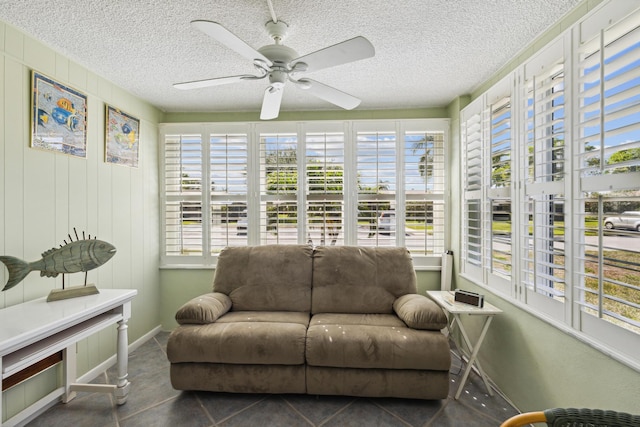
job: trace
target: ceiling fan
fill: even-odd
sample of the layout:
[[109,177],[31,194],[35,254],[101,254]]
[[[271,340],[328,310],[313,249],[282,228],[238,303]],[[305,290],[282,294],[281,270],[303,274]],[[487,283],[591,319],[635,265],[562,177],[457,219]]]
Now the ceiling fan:
[[191,25],[246,58],[252,61],[258,75],[247,74],[178,83],[172,85],[179,89],[193,89],[261,79],[268,77],[270,83],[264,93],[260,119],[265,120],[274,119],[278,117],[285,84],[288,80],[297,87],[317,97],[347,110],[354,109],[360,104],[361,100],[335,88],[311,79],[296,77],[299,73],[315,71],[372,57],[375,53],[374,47],[366,38],[359,36],[299,57],[296,51],[281,44],[287,33],[288,25],[282,21],[272,20],[266,23],[266,28],[274,43],[257,49],[253,48],[219,23],[205,20],[193,20]]

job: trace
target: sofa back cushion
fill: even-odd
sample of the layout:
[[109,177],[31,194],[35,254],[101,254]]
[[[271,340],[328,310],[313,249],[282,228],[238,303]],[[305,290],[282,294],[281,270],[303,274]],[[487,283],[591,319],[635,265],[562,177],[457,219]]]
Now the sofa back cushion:
[[410,254],[406,248],[388,247],[321,246],[315,249],[313,268],[312,313],[358,313],[381,314],[393,313],[393,302],[400,296],[417,292],[416,276]]
[[311,303],[312,247],[305,245],[265,245],[261,246],[230,247],[225,249],[219,255],[213,283],[213,290],[228,295],[232,303],[231,311],[288,311],[309,312]]

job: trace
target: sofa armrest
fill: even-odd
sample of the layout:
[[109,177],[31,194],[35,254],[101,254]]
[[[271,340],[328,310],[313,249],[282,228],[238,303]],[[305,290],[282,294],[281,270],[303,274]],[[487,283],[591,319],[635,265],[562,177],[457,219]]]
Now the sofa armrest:
[[447,326],[448,322],[445,314],[441,308],[433,301],[425,296],[417,294],[406,294],[396,299],[393,305],[394,310],[400,319],[406,323],[410,328],[428,330],[440,330]]
[[176,321],[180,324],[203,324],[215,322],[217,319],[230,310],[232,304],[230,298],[225,294],[217,292],[212,292],[194,298],[183,305],[179,308],[175,316]]

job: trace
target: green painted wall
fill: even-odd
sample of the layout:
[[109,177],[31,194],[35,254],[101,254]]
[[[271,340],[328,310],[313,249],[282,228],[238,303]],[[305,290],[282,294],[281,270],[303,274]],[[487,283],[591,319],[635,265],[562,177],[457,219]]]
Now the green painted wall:
[[[459,277],[459,287],[485,294],[488,301],[505,311],[494,319],[479,356],[483,367],[502,392],[523,412],[556,407],[583,407],[609,409],[640,414],[640,372],[634,370],[514,305]],[[479,323],[470,321],[464,323],[473,337],[479,335]]]
[[[158,124],[163,116],[160,111],[11,26],[0,21],[0,253],[14,256],[31,261],[39,259],[42,252],[61,243],[74,227],[111,243],[117,248],[117,255],[108,263],[88,273],[88,281],[101,289],[113,288],[136,289],[138,294],[132,302],[132,314],[128,330],[130,343],[142,338],[160,324],[159,247]],[[87,157],[81,158],[30,148],[30,102],[32,69],[87,94]],[[140,160],[137,169],[105,163],[105,103],[119,108],[140,119]],[[7,419],[57,388],[60,384],[59,367],[46,371],[9,389],[2,394],[3,420]],[[77,372],[81,377],[114,356],[116,349],[116,326],[107,328],[79,342],[77,346]],[[0,309],[45,296],[53,289],[62,287],[62,277],[48,278],[32,273],[14,288],[0,293]],[[67,275],[67,285],[82,284],[83,274]],[[5,267],[0,265],[0,283],[5,284],[8,278]]]

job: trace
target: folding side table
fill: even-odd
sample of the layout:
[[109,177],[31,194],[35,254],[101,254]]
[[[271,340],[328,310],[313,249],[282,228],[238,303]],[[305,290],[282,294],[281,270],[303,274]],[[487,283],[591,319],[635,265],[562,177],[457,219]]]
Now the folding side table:
[[[449,314],[449,322],[447,327],[449,331],[449,337],[457,325],[463,338],[464,343],[468,351],[464,355],[468,357],[468,363],[455,396],[456,401],[459,398],[473,366],[475,364],[486,386],[489,395],[493,396],[493,392],[489,384],[486,376],[477,357],[479,351],[494,316],[503,312],[501,310],[485,301],[482,308],[472,305],[455,301],[453,291],[427,291],[427,295],[432,299]],[[478,340],[473,345],[461,320],[462,315],[479,316],[485,319]],[[456,344],[462,354],[465,350]]]

